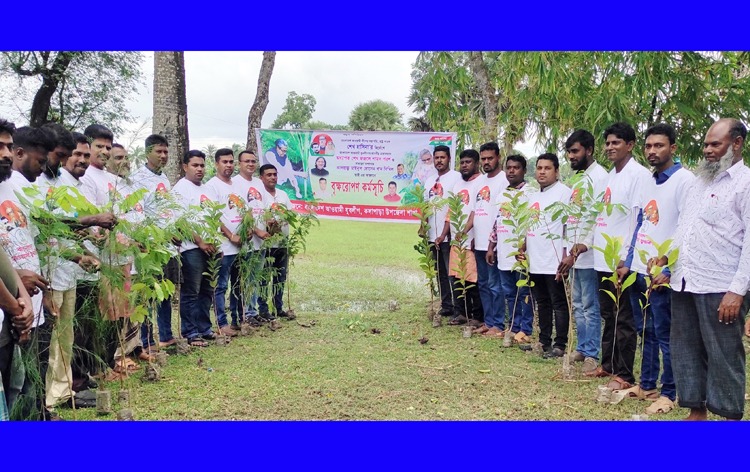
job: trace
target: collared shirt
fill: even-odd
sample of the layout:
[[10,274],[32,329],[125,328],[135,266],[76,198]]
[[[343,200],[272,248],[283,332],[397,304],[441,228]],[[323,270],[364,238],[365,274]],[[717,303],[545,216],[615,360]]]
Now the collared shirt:
[[678,162],[675,162],[671,167],[667,168],[664,172],[660,172],[656,171],[653,174],[656,184],[659,185],[665,182],[676,172],[680,169],[682,169],[682,165]]
[[673,290],[682,291],[684,280],[684,291],[695,293],[722,293],[730,291],[744,297],[750,285],[750,237],[746,237],[746,231],[750,226],[750,170],[741,160],[716,176],[711,183],[697,177],[689,190],[684,210],[680,215],[673,243],[680,251],[674,268],[671,282]]

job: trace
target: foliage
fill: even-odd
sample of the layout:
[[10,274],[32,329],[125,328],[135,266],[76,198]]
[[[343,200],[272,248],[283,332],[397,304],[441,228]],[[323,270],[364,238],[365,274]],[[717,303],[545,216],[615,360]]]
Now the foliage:
[[[19,86],[15,96],[4,98],[18,102],[17,106],[29,117],[34,93],[39,94],[44,87],[41,82],[46,78],[59,78],[56,88],[49,98],[49,111],[45,119],[61,123],[70,129],[81,129],[92,123],[105,123],[117,136],[123,132],[122,125],[133,120],[127,103],[136,91],[142,79],[141,65],[143,61],[143,54],[139,52],[76,52],[31,51],[27,52],[3,52],[0,58],[0,74],[15,80]],[[70,63],[62,70],[55,70],[55,59],[62,54],[70,55]]]
[[370,131],[380,131],[405,130],[402,120],[402,113],[398,110],[397,106],[392,103],[381,100],[372,100],[372,101],[361,103],[352,110],[349,117],[349,128],[353,130]]
[[[429,241],[429,233],[430,229],[429,220],[435,213],[436,209],[445,204],[439,197],[431,201],[424,198],[424,188],[420,185],[416,185],[409,193],[409,202],[401,204],[401,208],[414,210],[413,214],[419,218],[420,225],[419,232],[419,241],[413,246],[419,255],[418,263],[420,268],[424,273],[427,279],[427,285],[430,289],[431,301],[433,301],[435,295],[439,295],[440,284],[436,283],[438,275],[436,268],[432,249],[435,245]],[[407,200],[402,197],[402,201]]]
[[303,127],[303,124],[310,121],[315,110],[316,100],[312,95],[306,94],[299,95],[294,91],[289,91],[286,101],[281,113],[277,117],[270,127],[277,129],[288,127],[292,129],[299,129]]
[[464,204],[461,199],[461,195],[450,192],[447,198],[451,228],[453,235],[450,245],[455,248],[456,260],[454,265],[452,260],[450,266],[454,267],[458,279],[454,282],[458,284],[457,289],[459,292],[458,298],[463,298],[464,302],[464,313],[468,316],[469,312],[466,294],[466,291],[476,286],[467,282],[468,268],[469,249],[467,245],[468,236],[465,229],[469,221],[469,216],[463,212]]
[[314,130],[348,130],[349,128],[347,124],[341,125],[332,125],[322,121],[318,120],[310,120],[305,123],[302,126],[303,129]]
[[[677,144],[685,164],[693,164],[701,158],[702,140],[706,130],[715,119],[722,116],[735,117],[747,122],[750,115],[746,105],[750,99],[750,52],[699,53],[694,52],[495,52],[483,54],[490,78],[500,100],[499,126],[506,146],[512,146],[528,133],[536,133],[538,143],[551,151],[560,150],[565,139],[575,128],[586,128],[600,139],[605,128],[616,120],[630,122],[640,135],[653,123],[668,122],[677,129]],[[477,142],[485,114],[468,62],[467,52],[420,53],[413,69],[410,102],[435,128],[456,130],[463,145]],[[596,158],[605,165],[609,165],[601,151]]]

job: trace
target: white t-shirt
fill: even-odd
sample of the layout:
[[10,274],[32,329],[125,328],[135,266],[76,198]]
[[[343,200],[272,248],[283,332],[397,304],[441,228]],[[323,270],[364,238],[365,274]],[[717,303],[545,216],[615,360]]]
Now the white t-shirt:
[[657,255],[657,251],[652,242],[660,244],[672,238],[677,227],[679,215],[683,208],[687,195],[687,190],[696,177],[685,168],[680,168],[664,182],[658,185],[653,177],[645,187],[642,196],[641,206],[643,215],[642,223],[638,231],[631,269],[639,273],[646,275],[647,266],[641,261],[640,253],[644,254],[646,260]]
[[[267,195],[263,183],[255,176],[252,180],[248,180],[239,174],[232,178],[233,183],[236,187],[240,195],[244,197],[247,207],[252,213],[257,228],[265,230],[265,222],[262,217],[264,210],[271,207],[271,197]],[[259,250],[262,244],[262,239],[254,234],[252,238],[254,250]]]
[[518,247],[514,247],[514,242],[508,240],[513,239],[513,228],[505,224],[503,221],[511,216],[507,206],[515,192],[520,192],[521,196],[519,198],[521,203],[528,200],[529,186],[525,185],[519,189],[506,189],[502,192],[498,192],[495,198],[495,205],[498,210],[496,213],[496,230],[497,238],[496,251],[497,263],[499,270],[508,271],[512,270],[516,262],[515,256],[509,255],[518,251]]
[[[557,269],[562,258],[564,243],[562,239],[563,233],[563,225],[562,220],[552,221],[552,212],[547,209],[555,202],[568,202],[572,192],[570,188],[558,181],[541,191],[528,194],[530,208],[539,211],[536,215],[536,224],[527,232],[526,251],[529,262],[529,271],[533,274],[542,274],[553,275],[557,273]],[[552,234],[555,238],[549,238]]]
[[[603,198],[605,202],[623,205],[623,210],[615,208],[609,215],[604,210],[597,219],[597,223],[594,232],[594,246],[604,249],[606,245],[605,234],[612,238],[622,238],[621,260],[625,261],[631,245],[641,201],[641,192],[652,178],[651,173],[632,157],[619,173],[613,168],[609,173]],[[595,249],[594,256],[594,268],[598,271],[610,273],[612,269],[608,267],[601,251]]]
[[486,174],[477,179],[476,188],[476,193],[474,209],[474,233],[475,241],[474,246],[476,250],[487,251],[489,243],[489,238],[491,231],[496,219],[498,207],[494,203],[497,195],[502,194],[509,184],[504,172],[502,171],[495,176],[490,178]]
[[110,201],[110,192],[116,188],[117,176],[106,171],[102,170],[90,165],[87,169],[83,177],[80,179],[83,184],[84,194],[90,199],[92,203],[99,207],[107,205]]
[[[266,190],[266,194],[269,198],[269,208],[273,209],[279,206],[282,206],[290,210],[293,209],[291,202],[288,196],[285,191],[277,186],[273,195]],[[290,231],[289,229],[289,225],[285,223],[281,223],[281,230],[285,236],[289,236]],[[271,246],[275,248],[280,246],[278,243]]]
[[[40,261],[35,244],[35,237],[38,233],[38,229],[31,223],[15,192],[23,193],[23,187],[18,185],[18,179],[10,179],[0,184],[0,243],[10,258],[15,269],[25,269],[41,275],[41,268]],[[33,327],[43,324],[45,320],[42,308],[42,291],[32,297],[32,308],[34,315]],[[25,183],[31,185],[19,172],[18,174]]]
[[[476,201],[476,183],[480,180],[481,175],[476,173],[476,177],[469,181],[466,181],[462,178],[458,180],[452,191],[453,195],[460,195],[463,204],[462,209],[462,213],[468,217],[474,210],[474,208]],[[466,235],[466,239],[462,244],[462,248],[470,248],[474,237],[474,229],[472,228]],[[465,228],[457,228],[451,220],[451,234],[454,236]],[[449,213],[445,218],[450,218]]]
[[[576,201],[585,208],[589,208],[595,202],[601,201],[602,196],[607,184],[608,174],[606,170],[595,161],[585,171],[583,177],[572,187],[571,203]],[[592,247],[594,227],[586,227],[586,224],[582,224],[579,230],[577,220],[572,218],[568,220],[566,233],[570,248],[579,243],[588,245],[587,251],[580,254],[576,260],[573,268],[580,269],[593,269],[594,265],[594,253],[597,251]],[[589,195],[586,187],[591,185],[593,192]],[[589,197],[593,198],[592,202]]]
[[[450,170],[441,176],[436,174],[430,177],[425,184],[424,199],[431,202],[448,197],[447,192],[452,190],[461,178],[460,172]],[[435,208],[433,213],[428,219],[428,237],[430,242],[435,242],[436,238],[442,233],[448,211],[448,205],[443,201],[443,205]]]
[[[181,204],[183,209],[187,211],[190,206],[201,206],[202,201],[211,200],[212,191],[204,185],[196,185],[184,177],[177,182],[172,190],[176,200]],[[186,251],[198,248],[197,244],[189,240],[183,240],[180,249],[181,253]]]
[[[210,198],[215,201],[225,205],[222,211],[222,222],[230,232],[235,233],[242,220],[242,213],[244,215],[245,199],[240,197],[241,193],[238,186],[232,181],[228,184],[215,176],[204,185],[213,193]],[[222,242],[221,249],[224,255],[236,255],[239,251],[239,247],[232,243],[222,235]]]

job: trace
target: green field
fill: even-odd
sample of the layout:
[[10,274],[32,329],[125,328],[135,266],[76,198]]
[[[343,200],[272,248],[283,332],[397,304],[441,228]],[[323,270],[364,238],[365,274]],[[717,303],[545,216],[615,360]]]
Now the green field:
[[[429,294],[417,265],[416,225],[351,222],[324,220],[310,235],[307,252],[298,257],[290,271],[292,305],[299,318],[295,321],[284,321],[281,329],[272,333],[266,326],[252,336],[234,338],[229,346],[195,349],[186,356],[172,354],[159,382],[143,382],[141,371],[134,374],[124,383],[131,391],[129,405],[114,404],[114,410],[129,406],[138,420],[216,420],[284,419],[487,420],[623,420],[644,412],[647,403],[630,400],[614,405],[596,403],[597,386],[606,382],[581,378],[567,381],[561,379],[561,361],[545,360],[514,348],[502,348],[502,341],[479,338],[462,339],[460,328],[446,326],[434,329],[427,317]],[[58,410],[64,419],[114,419],[116,415],[97,416],[93,409],[83,410]],[[682,419],[688,411],[678,409],[657,419]],[[115,401],[120,381],[107,384]],[[393,299],[400,307],[393,312],[389,308]]]

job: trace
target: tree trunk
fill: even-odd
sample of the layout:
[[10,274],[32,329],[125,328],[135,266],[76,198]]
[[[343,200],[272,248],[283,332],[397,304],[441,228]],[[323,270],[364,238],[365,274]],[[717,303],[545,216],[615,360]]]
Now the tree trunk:
[[184,51],[154,52],[154,84],[152,133],[166,136],[169,143],[170,162],[164,170],[172,185],[183,175],[181,162],[183,155],[189,150],[189,144],[184,55]]
[[261,125],[261,120],[268,104],[269,100],[269,87],[275,61],[276,51],[264,51],[263,58],[259,75],[256,96],[248,116],[248,130],[247,145],[246,149],[254,150],[260,158],[261,151],[258,147],[255,135],[254,128],[259,128]]
[[48,117],[51,106],[51,101],[67,69],[74,57],[81,53],[75,52],[60,52],[56,56],[50,69],[46,69],[41,72],[42,84],[35,94],[32,104],[30,115],[29,126],[34,127],[39,127],[48,122]]
[[481,140],[489,141],[497,141],[498,135],[498,101],[495,89],[490,80],[489,73],[481,52],[476,51],[469,53],[469,62],[472,73],[480,92],[485,112],[485,124],[482,130]]

